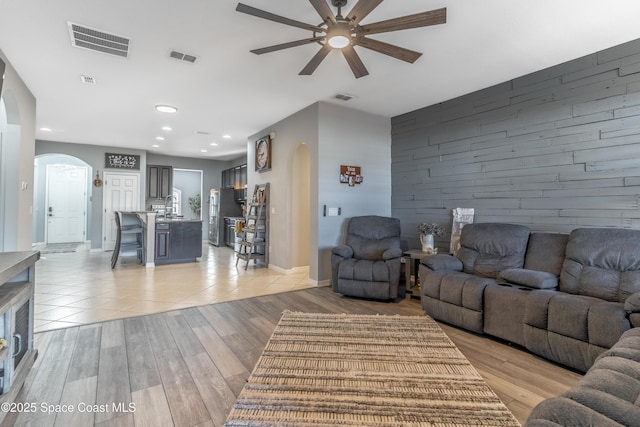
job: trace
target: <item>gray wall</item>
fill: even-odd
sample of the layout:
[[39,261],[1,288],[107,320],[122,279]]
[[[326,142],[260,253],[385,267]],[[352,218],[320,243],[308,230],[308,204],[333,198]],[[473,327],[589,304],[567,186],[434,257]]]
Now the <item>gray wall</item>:
[[[451,209],[458,207],[475,208],[476,222],[506,222],[526,225],[535,230],[566,232],[578,227],[613,227],[640,228],[638,201],[640,190],[640,39],[461,97],[392,118],[392,212],[403,223],[403,235],[411,247],[419,247],[416,225],[424,221],[434,221],[451,229]],[[439,247],[448,249],[449,235],[436,242]]]
[[[101,176],[104,171],[104,153],[109,152],[136,154],[141,156],[140,174],[141,178],[141,206],[148,208],[146,201],[146,164],[153,164],[169,165],[177,168],[203,170],[203,191],[207,194],[209,188],[220,187],[221,171],[231,166],[234,162],[178,157],[163,156],[138,150],[70,143],[65,143],[37,140],[35,150],[36,157],[48,154],[63,154],[75,157],[87,163],[92,169],[92,174],[89,178],[92,183],[97,170]],[[102,249],[102,231],[103,187],[93,187],[89,203],[88,212],[90,212],[88,237],[91,241],[91,249]],[[208,206],[203,198],[202,210],[207,213]],[[206,239],[207,227],[203,225],[203,240]],[[36,199],[35,205],[40,207],[40,202]],[[40,196],[44,198],[44,190]],[[203,217],[205,224],[207,218]],[[33,165],[33,157],[30,164]]]
[[[141,155],[140,173],[142,184],[146,179],[146,152],[138,150],[89,145],[85,144],[65,143],[37,140],[36,143],[35,156],[41,156],[47,154],[63,154],[77,158],[85,162],[92,168],[90,171],[92,175],[87,178],[92,182],[95,177],[96,172],[99,172],[101,177],[104,171],[104,156],[106,152],[111,152]],[[91,249],[102,249],[103,187],[93,187],[92,191],[89,195],[89,203],[88,212],[90,213],[88,223],[90,226],[87,233],[87,239],[91,241]],[[35,200],[35,206],[43,206],[44,201]],[[45,198],[45,191],[43,190],[38,192],[40,198]],[[141,190],[141,206],[144,199],[144,189]],[[45,173],[46,167],[44,171],[38,173]]]

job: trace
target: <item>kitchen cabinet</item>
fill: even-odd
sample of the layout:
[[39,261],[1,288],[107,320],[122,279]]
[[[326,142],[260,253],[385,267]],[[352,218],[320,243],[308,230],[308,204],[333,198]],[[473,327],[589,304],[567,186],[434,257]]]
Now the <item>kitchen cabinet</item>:
[[147,165],[147,198],[152,199],[164,199],[173,193],[173,187],[172,183],[173,177],[173,169],[171,166],[153,165]]
[[242,189],[246,187],[247,181],[247,165],[243,164],[232,168],[226,169],[222,171],[222,187],[227,188]]
[[198,258],[202,256],[202,221],[194,220],[169,220],[165,221],[158,221],[156,224],[155,249],[155,265],[189,262],[194,262]]

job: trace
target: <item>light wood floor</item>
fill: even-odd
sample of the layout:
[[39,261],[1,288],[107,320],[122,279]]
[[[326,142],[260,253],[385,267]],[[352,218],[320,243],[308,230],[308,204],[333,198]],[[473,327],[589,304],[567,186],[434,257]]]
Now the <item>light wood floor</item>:
[[204,244],[202,258],[197,262],[159,266],[148,268],[135,264],[135,257],[121,257],[115,269],[110,268],[111,252],[90,252],[87,245],[82,245],[75,253],[60,253],[42,254],[36,265],[36,279],[34,317],[35,332],[166,311],[199,305],[214,303],[311,287],[307,272],[284,274],[265,268],[254,268],[252,263],[246,271],[244,260],[236,266],[236,257],[232,249]]
[[[34,412],[9,415],[1,426],[144,426],[221,426],[230,408],[262,351],[283,310],[345,313],[423,315],[419,301],[407,299],[397,303],[386,303],[346,298],[334,293],[328,288],[314,288],[177,310],[37,333],[36,344],[40,354],[19,396],[19,401],[36,406]],[[520,421],[525,420],[533,406],[543,399],[559,394],[574,384],[581,376],[521,350],[484,337],[443,325],[446,332]],[[41,403],[52,405],[69,405],[75,412],[47,413]]]

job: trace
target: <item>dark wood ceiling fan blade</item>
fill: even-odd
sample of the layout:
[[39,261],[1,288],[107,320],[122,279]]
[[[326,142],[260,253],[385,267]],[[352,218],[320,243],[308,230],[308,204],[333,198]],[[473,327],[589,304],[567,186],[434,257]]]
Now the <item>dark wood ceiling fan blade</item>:
[[316,10],[322,19],[326,22],[336,23],[335,15],[325,0],[309,0],[312,5]]
[[323,28],[284,17],[259,9],[240,3],[237,4],[236,11],[244,13],[261,18],[288,25],[312,31],[323,32],[324,30]]
[[356,79],[367,75],[369,74],[368,70],[367,70],[353,46],[347,46],[341,50],[354,75]]
[[327,44],[323,46],[303,69],[298,75],[311,75],[325,58],[329,53],[333,49]]
[[354,42],[358,45],[377,52],[387,55],[406,62],[413,63],[422,55],[422,53],[411,50],[387,43],[377,40],[360,37]]
[[346,18],[351,21],[352,21],[352,25],[356,25],[370,13],[379,5],[381,4],[383,0],[359,0],[349,13]]
[[299,40],[280,44],[262,48],[258,49],[251,50],[252,53],[259,55],[276,51],[308,44],[309,44],[321,41],[326,37],[318,37]]
[[439,9],[387,20],[361,26],[358,32],[360,34],[365,35],[388,32],[406,29],[416,28],[446,23],[446,8]]

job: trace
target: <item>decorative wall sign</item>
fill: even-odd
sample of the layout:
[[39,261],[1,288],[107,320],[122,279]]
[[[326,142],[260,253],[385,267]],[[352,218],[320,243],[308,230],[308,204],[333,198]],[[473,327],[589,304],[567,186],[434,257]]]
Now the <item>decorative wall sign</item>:
[[105,153],[105,168],[120,169],[140,170],[140,156],[138,155],[123,154],[111,153]]
[[347,184],[350,186],[354,186],[362,183],[364,178],[361,174],[361,166],[354,166],[340,165],[340,184]]

